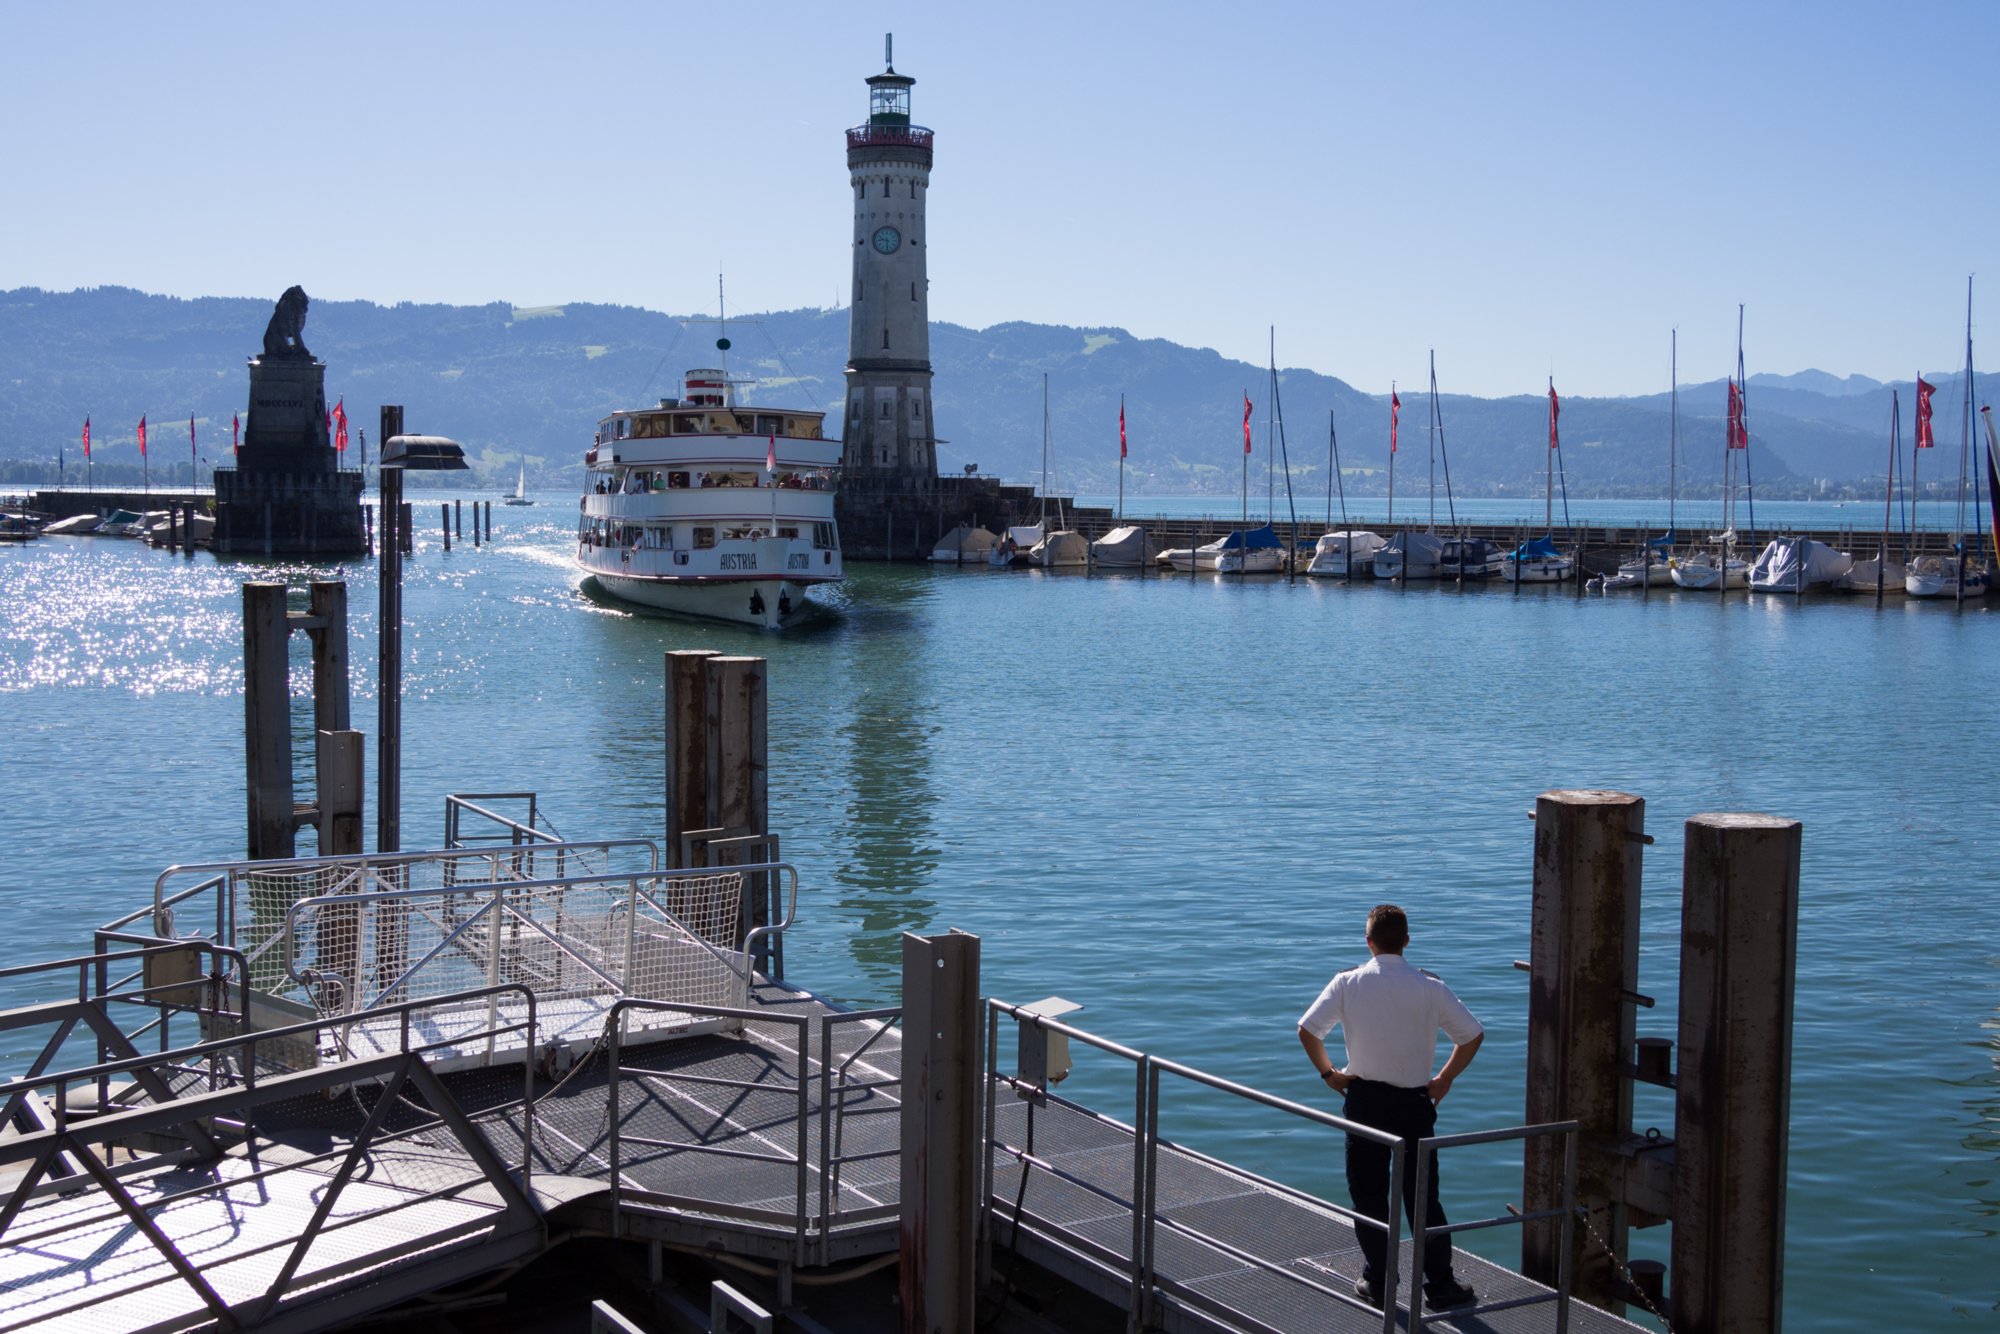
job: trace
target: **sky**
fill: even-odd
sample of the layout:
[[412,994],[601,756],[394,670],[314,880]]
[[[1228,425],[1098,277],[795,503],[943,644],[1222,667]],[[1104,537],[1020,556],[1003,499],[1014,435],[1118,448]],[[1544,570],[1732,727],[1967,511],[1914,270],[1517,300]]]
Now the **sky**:
[[1118,328],[1262,364],[1273,328],[1279,364],[1333,374],[1370,393],[1423,382],[1433,348],[1442,390],[1498,397],[1557,385],[1570,395],[1645,394],[1667,388],[1669,331],[1678,329],[1681,378],[1709,380],[1733,370],[1739,302],[1748,370],[1901,378],[1962,365],[1967,275],[1978,275],[1974,314],[2000,299],[2000,186],[1991,133],[2000,120],[2000,3],[1944,0],[1920,8],[1842,3],[1288,3],[730,4],[46,4],[0,0],[0,288],[120,285],[175,295],[269,296],[297,282],[317,299],[532,306],[601,301],[682,314],[714,311],[719,273],[735,312],[839,305],[848,289],[851,225],[842,129],[863,121],[888,30],[919,121],[937,132],[929,206],[931,318],[976,329],[1010,321]]

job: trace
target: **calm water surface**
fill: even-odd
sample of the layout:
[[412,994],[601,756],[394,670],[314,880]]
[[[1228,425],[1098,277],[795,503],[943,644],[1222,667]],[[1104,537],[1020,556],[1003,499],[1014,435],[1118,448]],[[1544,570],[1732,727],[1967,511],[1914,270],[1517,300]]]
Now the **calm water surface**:
[[[1413,914],[1412,959],[1444,975],[1489,1026],[1487,1045],[1444,1109],[1450,1131],[1522,1119],[1528,921],[1533,797],[1553,787],[1608,786],[1644,795],[1657,845],[1648,851],[1640,990],[1662,998],[1639,1031],[1673,1035],[1681,822],[1700,810],[1762,810],[1805,822],[1786,1292],[1794,1329],[1989,1328],[2000,1305],[2000,877],[1992,828],[2000,689],[2000,608],[1681,594],[1577,598],[1573,591],[1360,586],[860,568],[828,618],[781,638],[625,613],[581,593],[563,555],[572,499],[552,494],[528,517],[498,510],[499,542],[447,554],[423,544],[407,571],[405,843],[435,842],[447,791],[535,789],[565,833],[580,837],[659,833],[661,653],[701,646],[771,658],[772,819],[804,882],[790,978],[855,1004],[895,1000],[901,931],[961,927],[984,937],[985,991],[1020,1002],[1061,993],[1092,1031],[1308,1102],[1325,1099],[1293,1037],[1296,1017],[1331,972],[1359,961],[1366,908],[1389,899]],[[90,928],[144,901],[164,864],[240,857],[244,844],[240,583],[248,577],[349,579],[356,720],[373,731],[374,569],[191,560],[117,541],[52,539],[0,552],[0,923],[9,964],[88,948]],[[1338,1140],[1214,1099],[1173,1097],[1167,1132],[1322,1194],[1342,1194]],[[1519,1157],[1473,1148],[1445,1160],[1446,1195],[1466,1218],[1519,1199]],[[1080,1050],[1071,1090],[1116,1115],[1130,1110],[1128,1071]],[[1667,1095],[1642,1090],[1639,1125],[1672,1129]],[[1510,1235],[1484,1233],[1485,1254],[1517,1260]],[[301,694],[293,712],[307,769],[309,711]],[[1636,1235],[1640,1253],[1664,1254],[1661,1230]]]

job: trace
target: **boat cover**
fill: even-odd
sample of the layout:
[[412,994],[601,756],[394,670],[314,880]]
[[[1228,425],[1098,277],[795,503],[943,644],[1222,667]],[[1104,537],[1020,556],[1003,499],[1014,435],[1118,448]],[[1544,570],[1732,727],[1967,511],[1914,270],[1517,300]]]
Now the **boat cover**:
[[1232,551],[1245,546],[1250,550],[1269,549],[1282,549],[1282,545],[1278,538],[1272,525],[1267,524],[1258,528],[1234,531],[1215,545],[1218,550]]
[[1403,530],[1386,543],[1384,549],[1404,555],[1407,561],[1418,565],[1437,562],[1443,549],[1443,541],[1433,533]]
[[1064,566],[1080,566],[1088,564],[1090,552],[1089,544],[1080,533],[1068,529],[1050,534],[1029,552],[1030,563],[1044,568]]
[[1024,551],[1038,544],[1044,536],[1043,524],[1025,526],[1015,526],[1007,529],[1006,536],[1019,548]]
[[1649,540],[1645,545],[1664,551],[1670,550],[1676,543],[1677,539],[1675,532],[1671,529],[1661,537]]
[[999,537],[984,528],[959,525],[939,539],[931,554],[931,561],[954,562],[962,557],[968,560],[983,559],[999,542]]
[[1517,561],[1524,561],[1559,557],[1561,554],[1551,536],[1547,535],[1522,544],[1511,553],[1511,558]]
[[1156,559],[1160,550],[1146,530],[1138,525],[1127,525],[1116,528],[1090,544],[1092,558],[1099,564],[1110,566],[1140,566]]
[[1335,555],[1347,551],[1357,558],[1370,556],[1387,544],[1384,538],[1372,531],[1360,530],[1342,530],[1323,534],[1318,540],[1315,547],[1315,555]]
[[78,514],[61,519],[46,526],[43,531],[48,535],[71,535],[95,533],[101,522],[95,514]]
[[1798,538],[1779,538],[1768,543],[1751,569],[1750,580],[1754,587],[1792,589],[1830,584],[1847,572],[1854,563],[1852,557],[1814,540]]

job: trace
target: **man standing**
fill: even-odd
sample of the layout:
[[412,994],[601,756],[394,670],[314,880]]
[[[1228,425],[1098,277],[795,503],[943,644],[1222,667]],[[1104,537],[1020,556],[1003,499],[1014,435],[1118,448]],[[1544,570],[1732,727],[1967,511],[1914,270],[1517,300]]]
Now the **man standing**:
[[[1299,1038],[1322,1080],[1343,1096],[1345,1118],[1402,1137],[1410,1166],[1419,1141],[1435,1131],[1436,1109],[1483,1042],[1483,1027],[1441,980],[1406,963],[1402,956],[1409,937],[1406,914],[1395,905],[1379,905],[1367,915],[1366,941],[1371,957],[1368,963],[1335,975],[1299,1022]],[[1354,1210],[1368,1218],[1387,1219],[1391,1148],[1350,1134],[1346,1144],[1346,1174]],[[1471,1305],[1476,1294],[1453,1276],[1450,1239],[1439,1237],[1426,1246],[1424,1282],[1426,1307],[1439,1310]],[[1373,1306],[1381,1306],[1387,1231],[1363,1225],[1356,1228],[1364,1262],[1356,1293]],[[1440,1204],[1436,1155],[1431,1155],[1426,1225],[1434,1227],[1447,1223]],[[1342,1027],[1348,1059],[1345,1068],[1335,1069],[1324,1044],[1335,1025]],[[1440,1028],[1454,1044],[1449,1058],[1434,1077],[1431,1072]],[[1413,1228],[1418,1226],[1412,1169],[1403,1182],[1404,1207]]]

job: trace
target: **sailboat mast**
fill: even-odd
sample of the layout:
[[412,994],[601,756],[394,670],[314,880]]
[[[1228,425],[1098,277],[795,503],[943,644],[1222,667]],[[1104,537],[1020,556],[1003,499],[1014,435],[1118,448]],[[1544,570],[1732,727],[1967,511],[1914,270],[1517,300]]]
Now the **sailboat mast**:
[[1674,535],[1676,526],[1678,409],[1677,404],[1677,327],[1670,332],[1670,506],[1669,534]]
[[1118,522],[1122,525],[1123,476],[1126,450],[1125,441],[1125,405],[1124,396],[1121,392],[1120,411],[1120,450],[1118,492]]
[[1900,393],[1892,388],[1892,429],[1885,489],[1885,505],[1884,522],[1878,550],[1877,595],[1880,601],[1886,566],[1887,546],[1892,522],[1894,501],[1896,468],[1900,449]]
[[1553,464],[1558,429],[1557,402],[1551,375],[1549,382],[1550,420],[1550,441],[1545,460],[1545,531],[1552,537]]
[[1043,538],[1048,537],[1047,520],[1047,512],[1049,496],[1049,394],[1048,373],[1044,372],[1041,506],[1039,516]]
[[1433,349],[1430,354],[1429,365],[1429,378],[1430,428],[1429,432],[1428,525],[1431,530],[1435,531],[1435,512],[1436,440],[1438,420],[1437,393],[1435,371],[1435,355]]
[[1956,592],[1958,602],[1964,602],[1966,567],[1970,554],[1967,549],[1966,496],[1972,432],[1973,379],[1972,330],[1972,277],[1968,276],[1965,373],[1961,455],[1961,473],[1958,496],[1958,552]]
[[1267,458],[1267,522],[1275,522],[1275,431],[1277,380],[1275,368],[1275,327],[1270,325],[1268,333],[1268,356],[1269,372],[1267,410],[1266,448]]
[[[1338,478],[1337,453],[1337,431],[1333,409],[1329,409],[1329,467],[1327,489],[1326,527],[1331,529],[1335,485]],[[1344,521],[1344,493],[1342,499],[1343,517]]]

